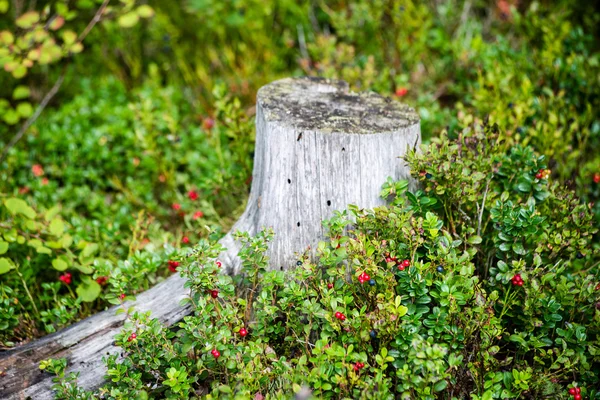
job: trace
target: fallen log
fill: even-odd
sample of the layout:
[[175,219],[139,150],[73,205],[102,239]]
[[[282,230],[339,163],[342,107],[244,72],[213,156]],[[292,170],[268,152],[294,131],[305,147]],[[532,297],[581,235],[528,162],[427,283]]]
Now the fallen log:
[[[334,210],[344,210],[350,203],[366,208],[384,204],[379,196],[381,184],[389,177],[401,179],[410,177],[408,168],[399,157],[420,144],[420,128],[418,115],[409,107],[373,93],[351,93],[346,82],[314,78],[289,78],[274,82],[260,89],[257,96],[255,161],[252,186],[246,210],[232,229],[255,233],[264,227],[272,227],[276,234],[268,252],[271,268],[284,269],[293,268],[297,254],[310,246],[314,247],[323,237],[322,220],[332,216]],[[78,385],[88,389],[97,388],[104,382],[105,369],[101,358],[119,350],[112,344],[114,335],[120,331],[125,317],[115,313],[117,307],[113,307],[48,336],[0,354],[0,399],[52,399],[52,377],[39,370],[39,362],[48,358],[67,358],[70,372],[79,372]],[[180,306],[180,301],[187,296],[182,277],[172,276],[125,304],[141,311],[151,311],[153,316],[169,326],[181,320],[191,310],[186,306]],[[230,231],[220,242],[228,250],[220,257],[227,274],[236,274],[240,271],[239,248]]]

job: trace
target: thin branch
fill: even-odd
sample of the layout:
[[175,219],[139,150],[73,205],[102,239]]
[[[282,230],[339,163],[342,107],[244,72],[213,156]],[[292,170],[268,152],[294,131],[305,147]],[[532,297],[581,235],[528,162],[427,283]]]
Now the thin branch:
[[481,207],[479,211],[478,224],[477,235],[481,237],[481,229],[482,217],[485,206],[485,203],[490,181],[488,180],[486,183],[484,194],[482,201]]
[[22,137],[29,128],[35,122],[52,98],[55,96],[63,82],[65,75],[66,66],[62,73],[48,93],[45,96],[35,111],[23,125],[19,131],[5,147],[2,152],[0,156],[0,164],[4,161],[9,151]]
[[79,36],[77,41],[82,42],[89,33],[94,26],[100,21],[105,10],[110,0],[104,0],[104,1],[97,11],[92,19],[88,24],[82,33]]

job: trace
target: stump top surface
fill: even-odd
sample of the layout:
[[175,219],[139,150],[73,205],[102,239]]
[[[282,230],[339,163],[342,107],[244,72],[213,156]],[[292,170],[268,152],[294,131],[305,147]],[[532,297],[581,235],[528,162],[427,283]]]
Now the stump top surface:
[[329,132],[356,134],[366,134],[390,132],[415,124],[419,121],[419,117],[413,108],[388,98],[372,92],[365,92],[355,93],[350,91],[348,85],[345,81],[311,77],[281,79],[263,87],[257,93],[257,102],[262,108],[267,121],[277,121],[300,129]]

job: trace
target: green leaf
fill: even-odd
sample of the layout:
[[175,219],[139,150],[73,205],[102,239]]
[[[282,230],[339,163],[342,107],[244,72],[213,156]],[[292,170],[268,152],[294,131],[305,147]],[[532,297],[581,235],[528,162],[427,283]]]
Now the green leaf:
[[0,14],[3,14],[7,12],[9,8],[9,0],[0,0]]
[[23,14],[16,19],[15,24],[19,27],[25,29],[31,28],[32,26],[38,22],[40,17],[38,12],[34,11],[30,11]]
[[447,387],[448,382],[444,380],[437,382],[434,386],[434,391],[439,392],[443,390]]
[[528,182],[521,182],[517,185],[517,189],[522,192],[527,193],[531,191],[531,184]]
[[0,257],[0,275],[5,273],[9,271],[14,268],[14,266],[11,260],[7,258],[2,257],[1,259]]
[[94,243],[87,243],[84,248],[80,256],[86,258],[89,257],[98,251],[99,247],[98,244]]
[[482,238],[480,236],[474,235],[476,236],[472,236],[468,239],[468,243],[473,244],[480,244],[482,242]]
[[4,241],[0,241],[0,254],[5,254],[7,252],[9,245],[8,243]]
[[139,19],[139,17],[137,13],[133,11],[122,15],[118,18],[118,23],[121,27],[126,28],[130,28],[134,26],[138,23]]
[[54,218],[50,224],[49,229],[51,234],[58,237],[62,235],[64,231],[64,224],[62,220],[58,218]]
[[32,105],[28,102],[22,102],[17,105],[16,110],[16,111],[21,117],[26,118],[27,118],[33,114],[33,109]]
[[60,243],[61,243],[63,248],[68,248],[72,245],[73,241],[72,236],[68,234],[66,234],[60,239]]
[[21,85],[19,85],[14,89],[12,97],[16,100],[19,100],[27,98],[30,96],[30,91],[28,87]]
[[403,316],[408,312],[408,308],[406,306],[402,305],[398,307],[397,308],[398,317],[402,317]]
[[68,264],[63,257],[59,257],[61,258],[57,258],[52,261],[52,265],[55,269],[59,271],[63,271],[67,269],[68,268]]
[[139,17],[144,18],[150,18],[154,15],[154,11],[152,7],[148,5],[140,5],[137,9],[136,11]]
[[16,215],[21,214],[30,219],[34,219],[36,217],[36,213],[24,200],[16,198],[9,198],[4,201],[4,204],[11,214]]
[[78,296],[85,302],[91,302],[97,299],[101,292],[101,286],[95,281],[90,279],[80,283],[76,289]]
[[74,43],[77,39],[77,34],[71,30],[67,30],[63,32],[62,33],[62,37],[63,41],[66,45],[70,45]]

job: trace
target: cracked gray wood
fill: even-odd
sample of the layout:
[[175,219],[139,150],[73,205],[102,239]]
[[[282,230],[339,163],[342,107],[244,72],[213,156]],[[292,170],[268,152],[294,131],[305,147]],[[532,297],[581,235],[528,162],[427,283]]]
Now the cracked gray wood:
[[[257,96],[255,161],[251,191],[246,210],[232,229],[255,233],[264,227],[272,227],[276,234],[269,250],[270,268],[285,269],[294,268],[297,255],[310,246],[314,249],[324,234],[321,221],[332,216],[335,210],[343,210],[350,204],[371,208],[385,203],[379,196],[381,186],[387,178],[409,179],[408,167],[401,158],[407,150],[420,145],[420,127],[418,115],[409,107],[373,93],[352,93],[345,82],[314,78],[289,78],[274,82],[260,89]],[[114,307],[90,317],[65,329],[18,348],[0,354],[0,399],[52,399],[51,376],[39,371],[38,364],[42,359],[66,357],[69,364],[68,371],[80,371],[79,384],[88,389],[99,387],[103,383],[105,370],[102,357],[120,350],[112,345],[114,336],[121,328],[124,316],[116,316]],[[183,287],[184,280],[178,276],[172,276],[149,290],[138,295],[136,301],[127,304],[141,311],[152,311],[152,315],[168,325],[174,324],[191,310],[178,304],[187,294]],[[230,231],[220,242],[228,249],[221,257],[226,272],[232,274],[240,272],[239,248]]]

